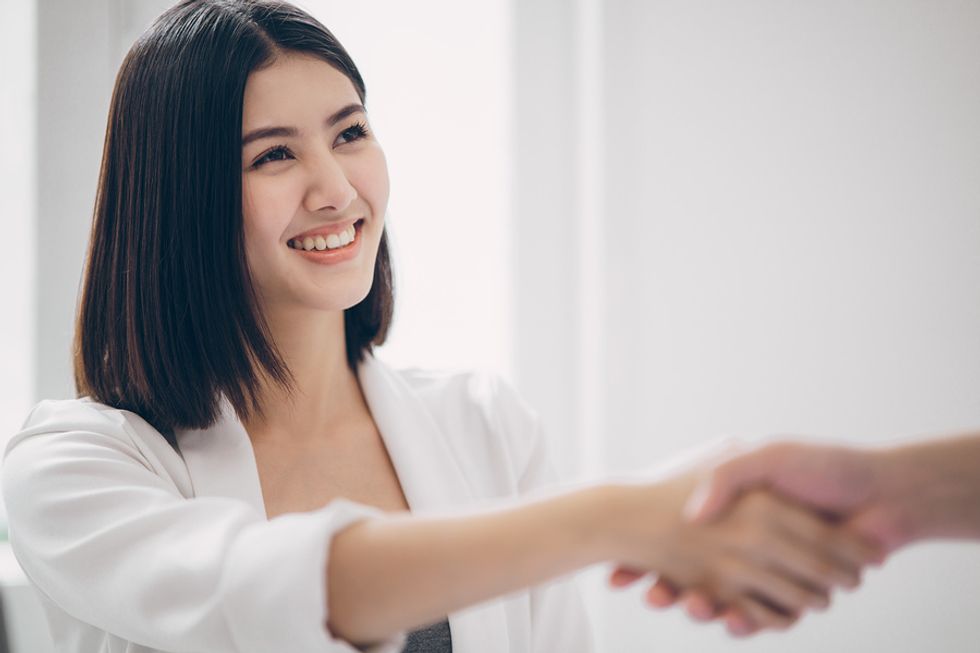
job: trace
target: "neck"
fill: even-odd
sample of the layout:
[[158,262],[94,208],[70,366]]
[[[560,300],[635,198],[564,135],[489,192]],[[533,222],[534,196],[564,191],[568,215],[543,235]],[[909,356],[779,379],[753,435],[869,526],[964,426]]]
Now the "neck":
[[331,425],[339,424],[364,409],[365,404],[356,375],[349,367],[347,360],[343,311],[327,312],[300,309],[267,311],[266,315],[272,339],[292,374],[293,385],[288,395],[275,385],[265,385],[261,392],[262,414],[249,419],[245,426],[251,438],[281,438],[291,441],[320,438],[329,433]]

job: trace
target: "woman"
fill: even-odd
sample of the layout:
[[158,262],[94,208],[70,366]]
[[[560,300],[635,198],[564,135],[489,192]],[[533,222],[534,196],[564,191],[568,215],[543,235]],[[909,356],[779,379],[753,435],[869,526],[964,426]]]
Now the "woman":
[[874,555],[857,537],[761,492],[746,497],[723,519],[708,526],[684,526],[679,513],[700,469],[640,482],[611,482],[545,496],[542,490],[555,481],[535,418],[506,385],[485,376],[390,370],[370,353],[385,338],[393,302],[384,220],[389,188],[384,156],[367,123],[364,83],[346,52],[322,25],[293,6],[266,1],[186,0],[165,13],[130,50],[115,84],[77,326],[75,366],[79,400],[41,402],[7,448],[2,475],[12,546],[45,608],[56,644],[62,651],[390,651],[413,650],[502,651],[588,651],[592,647],[580,601],[564,576],[595,562],[614,561],[629,568],[667,573],[679,586],[699,587],[745,610],[764,626],[787,624],[807,608],[824,605],[833,585],[855,583],[858,569]]

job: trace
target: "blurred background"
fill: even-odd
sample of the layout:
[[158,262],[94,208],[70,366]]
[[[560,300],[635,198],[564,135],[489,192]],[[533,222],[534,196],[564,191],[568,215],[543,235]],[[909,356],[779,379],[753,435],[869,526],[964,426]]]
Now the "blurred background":
[[[869,444],[980,427],[980,5],[966,0],[684,1],[651,0],[307,1],[298,3],[319,18],[348,48],[367,82],[371,121],[386,150],[392,183],[389,217],[398,297],[393,335],[379,355],[395,365],[490,368],[512,380],[545,420],[557,466],[569,482],[640,469],[724,434],[753,440],[776,434]],[[93,203],[108,104],[116,71],[131,43],[171,2],[155,0],[0,0],[0,138],[0,180],[8,250],[0,260],[0,439],[9,438],[38,399],[73,396],[69,360],[72,320]],[[731,641],[719,625],[692,624],[681,612],[652,612],[641,605],[642,587],[613,593],[605,589],[606,567],[580,574],[601,652],[978,651],[980,602],[980,545],[937,543],[908,548],[865,577],[864,586],[787,633]],[[34,599],[4,545],[0,578],[10,651],[40,653],[51,649]]]

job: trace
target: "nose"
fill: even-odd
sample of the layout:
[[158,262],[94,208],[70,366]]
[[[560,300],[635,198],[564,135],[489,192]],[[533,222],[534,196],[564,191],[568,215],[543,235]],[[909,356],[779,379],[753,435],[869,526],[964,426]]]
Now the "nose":
[[340,211],[346,209],[357,196],[357,191],[351,183],[342,162],[330,152],[325,152],[314,160],[310,173],[310,180],[304,200],[304,208],[311,213],[325,209]]

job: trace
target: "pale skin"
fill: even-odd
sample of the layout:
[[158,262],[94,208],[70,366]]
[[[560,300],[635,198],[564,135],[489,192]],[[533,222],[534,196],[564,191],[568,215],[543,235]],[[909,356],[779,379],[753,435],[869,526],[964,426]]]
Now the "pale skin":
[[[691,521],[704,524],[723,515],[742,493],[763,486],[833,515],[870,540],[877,542],[885,555],[922,540],[941,538],[980,540],[980,432],[876,447],[848,447],[789,441],[776,442],[752,449],[721,464],[708,476],[686,506]],[[647,591],[649,604],[665,608],[680,600],[691,615],[700,621],[723,617],[732,631],[747,635],[761,628],[749,615],[700,590],[681,591],[669,577],[662,577]],[[614,585],[625,586],[641,578],[644,574],[619,567],[610,579]]]
[[[847,529],[829,526],[811,513],[763,491],[744,498],[724,518],[705,524],[683,523],[682,506],[708,467],[700,464],[670,476],[638,482],[607,482],[467,514],[435,518],[412,516],[396,474],[345,353],[343,311],[359,302],[369,292],[388,199],[388,176],[383,152],[370,127],[362,134],[357,125],[368,120],[351,81],[319,59],[291,54],[250,75],[244,96],[243,135],[272,126],[292,127],[296,133],[259,138],[243,145],[243,213],[247,262],[273,339],[295,379],[292,395],[273,385],[262,388],[261,414],[244,424],[254,447],[267,516],[316,509],[341,496],[390,511],[390,517],[359,522],[333,536],[327,564],[328,629],[353,643],[369,643],[443,618],[446,614],[601,562],[612,561],[642,570],[670,573],[685,587],[703,587],[748,611],[769,627],[785,626],[806,609],[824,607],[832,587],[856,585],[859,568],[878,554],[862,538]],[[299,235],[348,223],[359,219],[360,250],[355,258],[327,266],[310,261],[288,244]],[[342,115],[333,125],[328,117]]]

